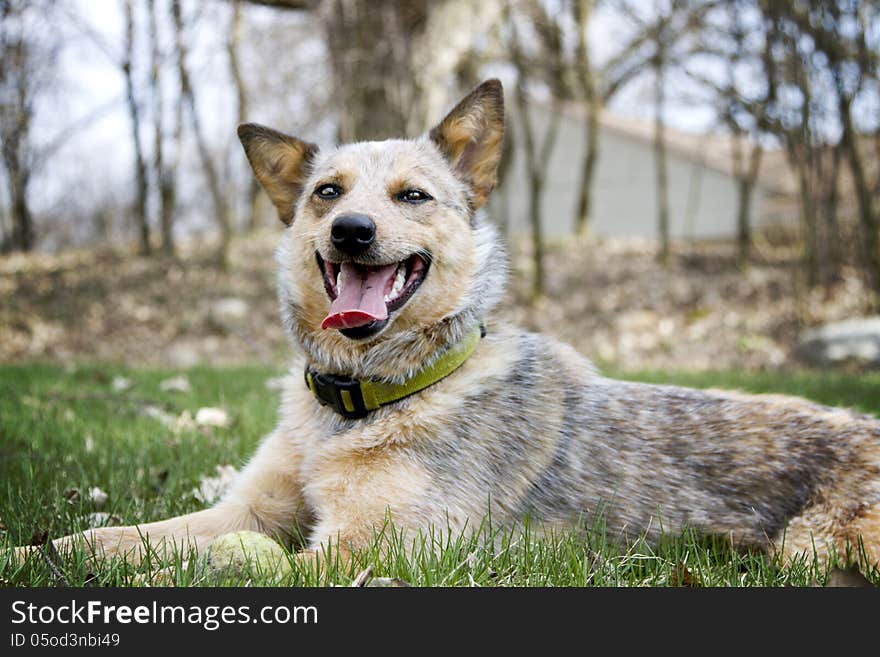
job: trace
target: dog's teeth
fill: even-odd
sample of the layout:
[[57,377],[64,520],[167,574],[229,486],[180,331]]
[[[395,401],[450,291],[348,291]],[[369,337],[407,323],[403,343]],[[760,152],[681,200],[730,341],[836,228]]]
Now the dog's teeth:
[[341,265],[338,270],[336,281],[336,287],[337,291],[340,290],[344,280],[343,270]]
[[394,282],[390,291],[384,297],[384,301],[387,303],[396,299],[400,294],[404,286],[406,275],[405,268],[402,263],[398,268]]
[[402,266],[398,268],[396,277],[390,294],[393,298],[398,296],[404,285],[405,281],[405,270]]

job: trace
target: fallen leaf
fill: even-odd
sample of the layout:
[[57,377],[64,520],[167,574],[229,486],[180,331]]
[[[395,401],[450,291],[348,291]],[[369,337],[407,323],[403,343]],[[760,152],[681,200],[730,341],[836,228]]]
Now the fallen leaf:
[[214,476],[205,476],[200,479],[199,486],[192,491],[192,494],[201,502],[205,504],[213,504],[225,495],[238,475],[238,470],[234,467],[230,465],[217,465],[215,469],[217,474]]
[[104,512],[99,511],[91,513],[84,517],[88,529],[110,526],[118,526],[122,524],[122,519],[118,516]]
[[699,577],[683,564],[679,563],[675,567],[669,580],[669,586],[674,587],[683,587],[696,588],[704,586]]
[[196,423],[190,411],[189,410],[185,410],[180,413],[180,415],[172,421],[170,427],[174,433],[179,433],[186,430],[190,430],[196,428]]
[[43,545],[47,542],[49,533],[48,530],[43,529],[36,527],[33,532],[30,540],[29,545],[34,546],[38,546]]
[[211,407],[203,407],[198,410],[195,416],[195,423],[199,426],[210,426],[214,427],[225,428],[231,425],[231,418],[227,411],[221,408]]
[[132,387],[132,381],[124,377],[118,376],[113,378],[111,385],[113,390],[117,392],[124,392]]
[[371,567],[368,567],[362,571],[355,577],[350,586],[354,588],[364,587],[367,583],[372,577],[373,572]]
[[109,499],[109,495],[99,487],[93,487],[89,489],[87,497],[94,504],[95,508],[99,509],[103,507]]
[[176,418],[156,405],[148,404],[142,407],[142,413],[146,416],[158,421],[166,427],[170,427],[175,423]]
[[188,379],[184,374],[173,378],[166,379],[160,382],[159,386],[160,390],[168,392],[169,391],[187,393],[191,391],[191,385]]

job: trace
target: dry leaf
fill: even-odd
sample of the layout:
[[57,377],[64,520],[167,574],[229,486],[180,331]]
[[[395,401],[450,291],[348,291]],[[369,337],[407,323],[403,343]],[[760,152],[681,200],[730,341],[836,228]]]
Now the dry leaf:
[[87,496],[90,502],[94,504],[95,508],[100,509],[105,505],[109,498],[109,495],[99,487],[91,487],[88,492]]
[[111,386],[115,392],[123,392],[129,390],[132,386],[132,381],[124,377],[118,376],[113,378]]
[[215,469],[217,474],[214,476],[206,476],[201,478],[198,488],[193,489],[192,494],[201,502],[205,504],[212,504],[221,499],[229,489],[235,480],[238,474],[238,470],[234,467],[230,465],[217,465]]
[[188,379],[184,374],[173,378],[166,379],[160,382],[159,387],[161,391],[169,391],[187,393],[191,391],[191,385]]
[[696,588],[704,586],[699,577],[683,564],[679,562],[674,569],[672,574],[669,579],[669,586],[674,587],[685,587]]
[[195,422],[197,426],[207,426],[225,428],[231,426],[231,418],[227,411],[221,408],[211,407],[203,407],[198,410],[195,416]]

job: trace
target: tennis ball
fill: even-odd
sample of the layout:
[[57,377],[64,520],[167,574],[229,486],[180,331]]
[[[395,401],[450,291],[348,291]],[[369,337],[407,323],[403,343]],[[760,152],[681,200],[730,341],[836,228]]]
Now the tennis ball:
[[280,576],[290,571],[291,567],[284,548],[266,535],[255,531],[240,531],[223,535],[213,542],[208,549],[208,570],[215,574],[246,574],[266,576]]

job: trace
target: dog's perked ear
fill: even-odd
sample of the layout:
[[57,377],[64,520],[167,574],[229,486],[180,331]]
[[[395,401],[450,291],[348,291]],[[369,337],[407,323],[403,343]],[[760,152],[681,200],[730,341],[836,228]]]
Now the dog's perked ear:
[[466,97],[436,126],[428,133],[431,139],[446,157],[459,177],[471,187],[473,208],[477,209],[485,203],[497,180],[497,170],[502,151],[501,147],[504,129],[504,102],[501,81],[491,78],[479,85]]
[[293,221],[295,202],[307,177],[309,164],[318,150],[317,146],[257,124],[243,124],[238,127],[237,133],[256,177],[274,204],[282,221],[288,225]]

